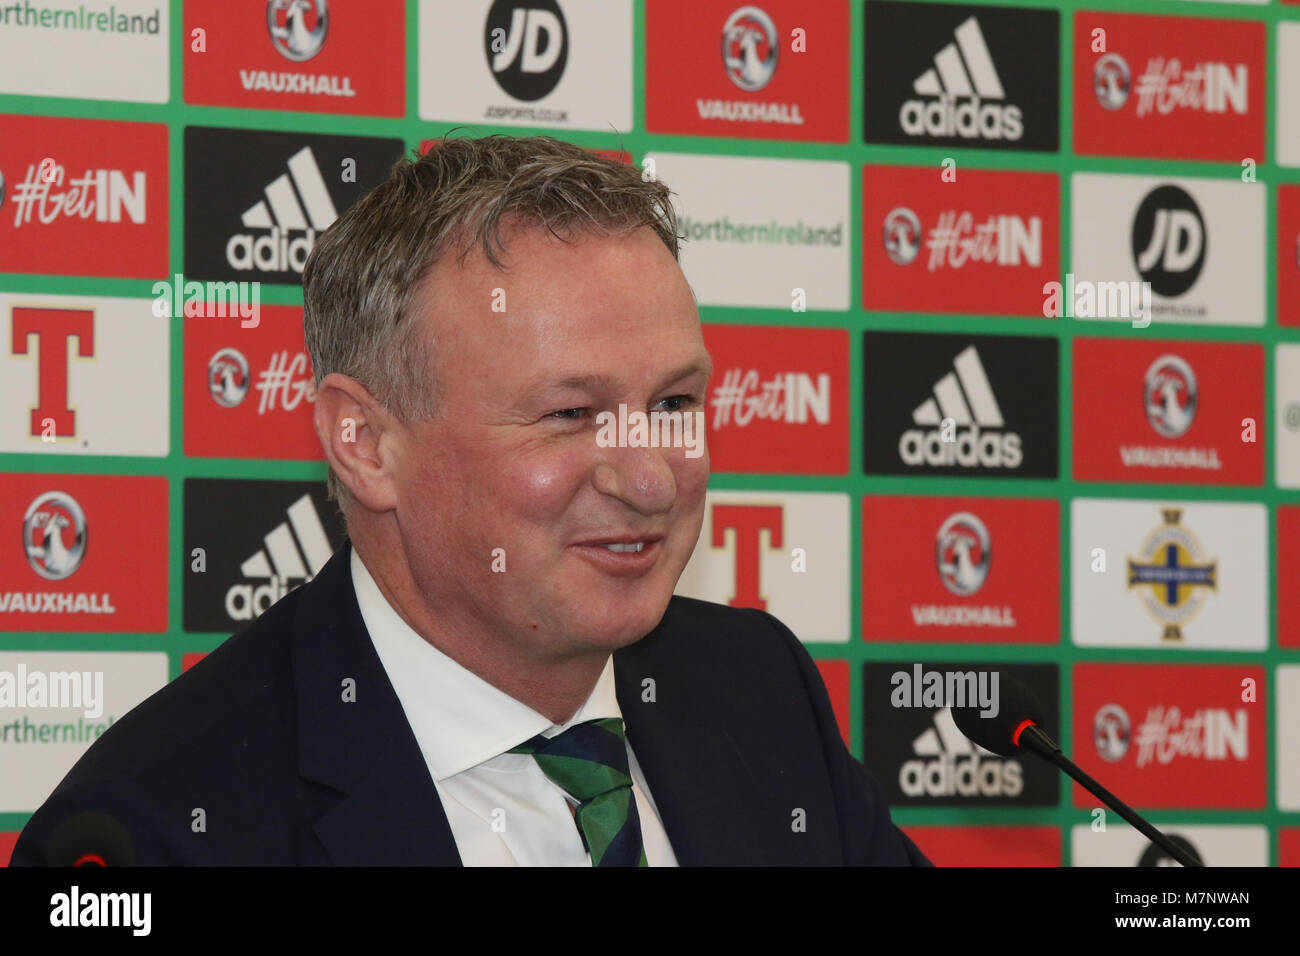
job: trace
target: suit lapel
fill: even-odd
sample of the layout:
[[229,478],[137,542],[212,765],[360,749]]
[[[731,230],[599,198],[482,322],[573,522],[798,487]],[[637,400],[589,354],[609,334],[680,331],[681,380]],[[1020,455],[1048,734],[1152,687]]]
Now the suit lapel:
[[[415,737],[369,638],[351,585],[350,544],[341,547],[309,585],[298,604],[291,650],[297,705],[300,776],[338,791],[342,797],[316,821],[315,832],[334,865],[459,865],[461,861],[444,811]],[[355,701],[344,700],[345,681],[354,681]]]
[[[772,863],[756,835],[786,823],[776,810],[760,812],[762,792],[731,738],[712,720],[686,706],[673,691],[687,684],[663,678],[689,661],[671,661],[659,649],[658,633],[670,625],[671,612],[652,635],[614,655],[617,694],[632,749],[641,768],[680,866],[758,866]],[[653,702],[642,700],[642,680],[653,675],[661,692]]]

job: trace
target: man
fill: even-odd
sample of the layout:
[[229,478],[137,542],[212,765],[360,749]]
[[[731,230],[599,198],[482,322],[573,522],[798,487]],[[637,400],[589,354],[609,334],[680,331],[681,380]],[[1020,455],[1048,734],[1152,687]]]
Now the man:
[[667,188],[630,167],[548,138],[446,139],[421,160],[405,162],[321,236],[304,271],[306,337],[319,387],[314,420],[351,540],[316,577],[115,725],[93,746],[27,826],[13,854],[17,863],[41,863],[54,827],[80,811],[102,811],[125,829],[139,863],[588,865],[929,863],[890,820],[881,789],[843,745],[819,673],[796,638],[770,615],[671,596],[701,529],[709,458],[686,447],[620,447],[599,439],[597,415],[618,410],[691,415],[703,409],[711,369],[693,296],[678,265],[676,225]]

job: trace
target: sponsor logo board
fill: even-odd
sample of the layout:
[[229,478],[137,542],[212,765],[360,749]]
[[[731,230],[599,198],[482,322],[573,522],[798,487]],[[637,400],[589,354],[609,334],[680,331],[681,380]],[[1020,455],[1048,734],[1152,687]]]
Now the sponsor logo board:
[[0,260],[6,271],[39,274],[155,278],[168,272],[168,163],[167,126],[161,124],[11,115],[0,117],[5,134],[0,140]]
[[864,139],[869,143],[921,146],[967,146],[977,148],[1056,152],[1059,138],[1059,13],[1044,9],[881,0],[864,4]]
[[849,457],[848,440],[849,337],[846,330],[705,324],[703,330],[705,344],[715,364],[707,404],[708,447],[713,472],[817,474],[847,474]]
[[0,293],[0,451],[18,453],[166,456],[169,446],[169,322],[153,313],[151,299],[67,296]]
[[161,632],[167,627],[167,481],[160,477],[23,473],[8,475],[0,488],[0,517],[12,530],[9,547],[0,547],[0,631],[43,632]]
[[188,565],[184,581],[184,628],[189,631],[230,633],[255,619],[297,587],[313,578],[345,540],[344,524],[335,504],[327,500],[323,483],[296,481],[262,481],[192,478],[184,483],[184,552],[188,555],[202,547],[207,562],[201,574]]
[[1016,643],[1056,643],[1059,639],[1059,512],[1055,499],[940,498],[866,495],[862,500],[863,638],[869,641],[910,641]]
[[189,0],[185,5],[185,37],[200,26],[206,33],[205,49],[198,51],[189,43],[184,51],[185,102],[204,105],[401,117],[405,114],[405,9],[400,0],[270,0],[266,3],[230,3],[225,0]]
[[746,492],[713,490],[706,495],[705,516],[699,542],[678,583],[676,594],[736,607],[758,608],[775,615],[804,642],[847,642],[849,638],[849,498],[841,493]]
[[[1074,17],[1074,145],[1078,154],[1216,160],[1238,163],[1251,156],[1258,163],[1264,154],[1264,120],[1266,27],[1260,22],[1155,16],[1079,10]],[[1105,44],[1099,44],[1098,30],[1103,31]]]
[[[649,132],[847,143],[849,128],[850,5],[842,2],[809,6],[796,0],[768,0],[760,5],[739,4],[730,0],[666,0],[646,7],[646,124]],[[816,55],[795,49],[794,30],[820,38]]]
[[[1243,701],[1243,680],[1253,680],[1260,700],[1266,700],[1264,668],[1256,666],[1116,664],[1078,663],[1073,668],[1074,721],[1073,758],[1088,774],[1101,779],[1134,808],[1191,809],[1263,809],[1266,803],[1266,713],[1258,703]],[[1094,807],[1096,797],[1074,784],[1074,807]]]
[[155,103],[166,103],[169,93],[170,59],[169,4],[158,0],[91,0],[72,4],[30,2],[8,4],[0,9],[0,94]]
[[1260,650],[1267,646],[1268,625],[1267,594],[1266,510],[1263,504],[1156,500],[1148,501],[1075,498],[1071,504],[1072,635],[1080,646]]
[[[1160,823],[1156,826],[1176,845],[1206,866],[1268,866],[1268,828],[1258,825],[1189,825]],[[1181,866],[1176,860],[1115,815],[1105,830],[1094,830],[1091,825],[1075,825],[1071,830],[1072,866],[1144,867]]]
[[318,237],[347,207],[386,178],[393,163],[404,154],[402,140],[186,126],[185,131],[185,274],[193,279],[251,281],[300,285],[303,267]]
[[[863,709],[864,761],[884,787],[890,806],[1055,806],[1059,796],[1058,771],[1043,761],[1000,757],[971,742],[958,730],[949,706],[895,707],[892,702],[898,686],[895,674],[913,672],[916,661],[872,662],[863,666]],[[995,664],[980,662],[949,663],[926,661],[926,670],[959,673],[999,670],[1024,684],[1045,708],[1044,728],[1054,734],[1055,716],[1059,713],[1058,670],[1055,664]]]
[[1265,247],[1264,218],[1265,190],[1261,184],[1230,180],[1075,173],[1072,178],[1072,271],[1078,279],[1097,283],[1150,282],[1152,322],[1260,326],[1264,324]]
[[679,262],[700,305],[790,309],[797,304],[809,311],[846,310],[849,306],[851,222],[849,215],[849,168],[848,163],[651,152],[642,161],[653,164],[658,179],[672,188],[682,242]]
[[256,329],[241,328],[240,318],[187,318],[185,326],[185,453],[190,456],[236,458],[323,459],[323,454],[312,423],[315,393],[312,365],[304,343],[302,306],[262,306],[262,320]]
[[[122,716],[169,682],[168,655],[160,652],[56,652],[0,651],[0,761],[7,767],[20,766],[23,772],[0,774],[0,813],[30,813],[37,809],[94,741]],[[80,689],[95,686],[90,709]]]
[[[1092,338],[1074,340],[1073,369],[1073,457],[1076,481],[1139,481],[1205,484],[1263,484],[1264,475],[1263,445],[1257,434],[1263,429],[1264,353],[1261,345]],[[1256,441],[1243,441],[1245,417],[1256,423]]]
[[632,88],[632,0],[421,0],[419,7],[419,112],[422,119],[497,125],[628,131],[633,127]]
[[976,476],[1054,478],[1058,472],[1058,347],[1055,338],[871,331],[864,333],[863,464],[867,474]]
[[1059,179],[1055,174],[962,169],[956,180],[939,186],[933,167],[869,166],[863,167],[863,307],[872,310],[1009,314],[1043,317],[1045,284],[1060,277]]

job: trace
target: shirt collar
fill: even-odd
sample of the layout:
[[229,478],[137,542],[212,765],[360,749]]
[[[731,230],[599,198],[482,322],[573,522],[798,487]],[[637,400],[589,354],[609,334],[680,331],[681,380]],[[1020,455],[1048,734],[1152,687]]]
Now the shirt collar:
[[587,700],[567,723],[559,725],[475,675],[429,643],[413,630],[389,604],[353,546],[350,557],[351,577],[362,617],[378,655],[436,782],[478,765],[539,734],[549,737],[589,720],[622,716],[617,699],[612,655],[607,658],[603,670]]

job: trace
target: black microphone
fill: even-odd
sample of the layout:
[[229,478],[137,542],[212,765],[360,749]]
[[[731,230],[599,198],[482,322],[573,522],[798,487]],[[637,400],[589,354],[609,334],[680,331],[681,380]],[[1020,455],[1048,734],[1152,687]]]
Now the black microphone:
[[125,827],[110,815],[97,811],[85,811],[65,819],[53,831],[46,847],[46,864],[51,867],[103,867],[134,866],[135,858],[133,844]]
[[1018,756],[1027,749],[1057,766],[1105,803],[1140,832],[1185,867],[1203,866],[1202,862],[1170,839],[1098,783],[1064,755],[1060,747],[1042,728],[1044,710],[1028,688],[1003,671],[999,675],[999,706],[996,716],[982,718],[979,706],[950,708],[956,725],[972,742],[1002,757]]

